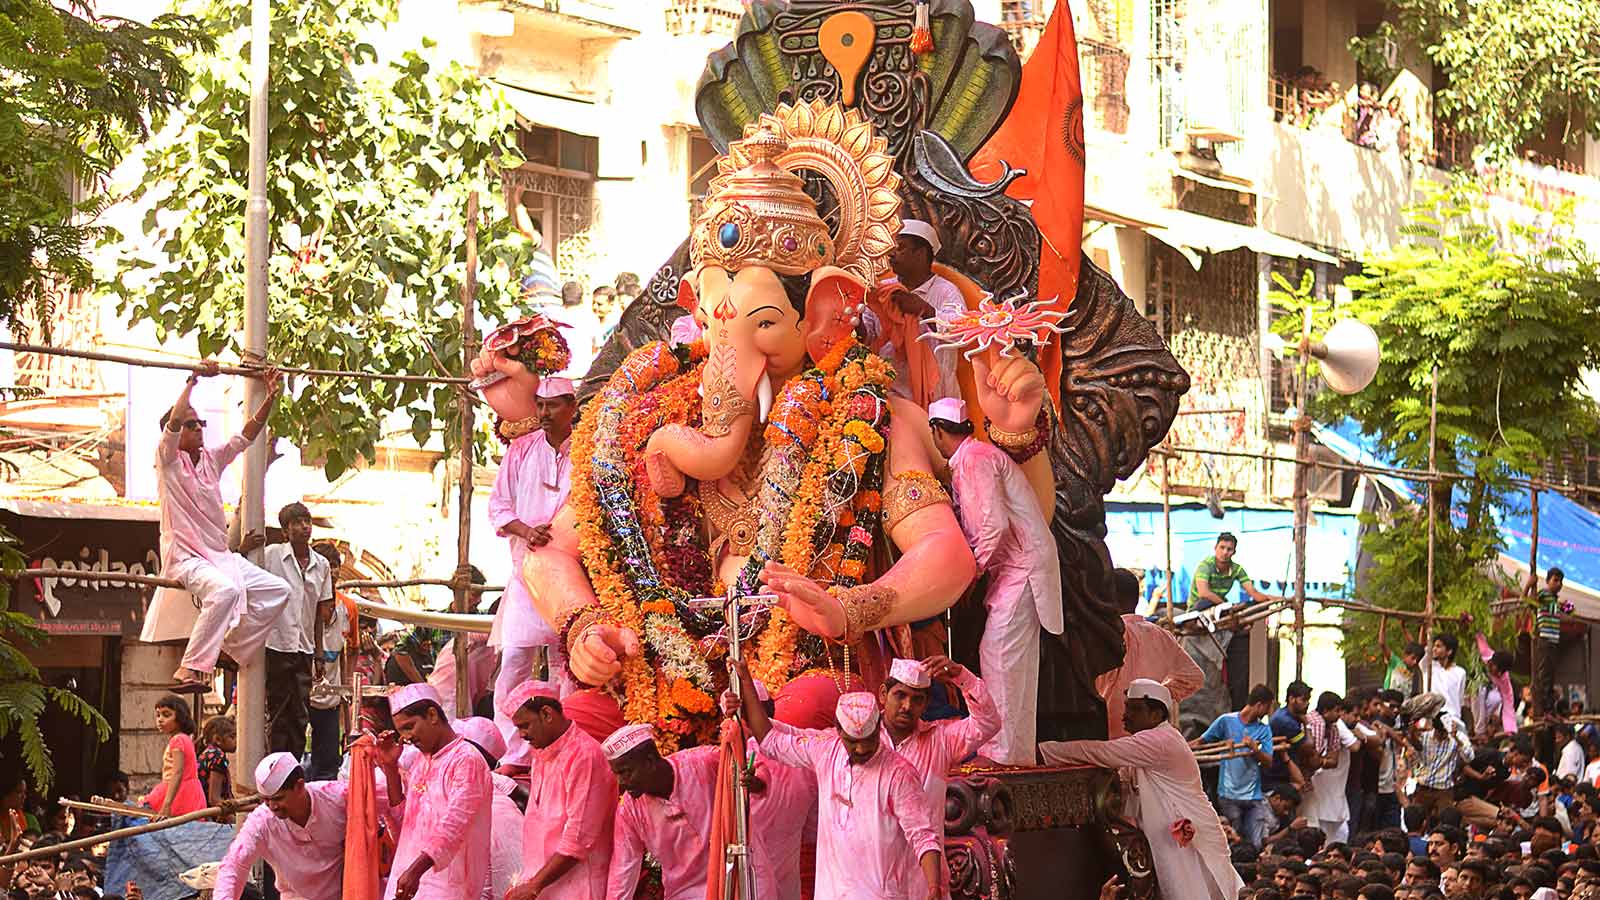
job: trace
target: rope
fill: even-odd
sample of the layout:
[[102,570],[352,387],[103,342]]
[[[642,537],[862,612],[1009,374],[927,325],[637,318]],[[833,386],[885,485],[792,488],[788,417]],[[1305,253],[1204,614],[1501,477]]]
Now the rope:
[[[129,583],[157,587],[184,588],[183,584],[176,579],[161,576],[62,568],[25,568],[4,575],[11,580],[27,578],[69,578],[89,582]],[[376,588],[394,588],[414,586],[453,586],[453,580],[418,578],[413,579],[379,580],[355,580],[338,582],[333,586],[337,589]],[[504,586],[484,585],[468,585],[467,590],[476,593],[503,592]]]
[[[315,377],[360,379],[408,383],[468,385],[472,380],[464,377],[376,373],[352,371],[275,366],[265,363],[248,363],[243,365],[218,365],[218,372],[222,374],[253,376],[274,368],[285,374]],[[198,372],[206,367],[196,363],[167,361],[106,353],[13,342],[0,342],[0,348],[16,352],[44,354],[146,367]]]

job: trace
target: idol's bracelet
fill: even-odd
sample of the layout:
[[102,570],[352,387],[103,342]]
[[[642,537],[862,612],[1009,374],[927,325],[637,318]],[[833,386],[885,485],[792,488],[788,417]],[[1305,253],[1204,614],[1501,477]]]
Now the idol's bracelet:
[[867,584],[851,587],[833,587],[828,590],[842,605],[846,618],[845,630],[839,641],[847,646],[859,642],[867,632],[877,627],[885,620],[895,604],[897,593],[891,588],[875,584]]
[[586,606],[578,609],[569,615],[561,631],[562,644],[566,647],[568,660],[572,660],[574,648],[585,638],[591,627],[603,624],[615,624],[614,619],[602,610],[592,606]]
[[1020,464],[1038,454],[1046,446],[1050,423],[1046,410],[1041,408],[1032,427],[1024,432],[1011,432],[1000,429],[991,420],[987,421],[988,434],[995,445],[1004,451]]

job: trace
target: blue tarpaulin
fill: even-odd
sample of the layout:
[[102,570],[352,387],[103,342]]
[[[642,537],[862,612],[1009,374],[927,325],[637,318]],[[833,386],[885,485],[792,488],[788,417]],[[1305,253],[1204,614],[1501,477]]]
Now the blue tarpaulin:
[[[197,892],[180,882],[177,876],[193,867],[222,860],[235,833],[233,826],[207,821],[196,821],[166,829],[114,841],[109,845],[105,866],[106,893],[122,894],[124,886],[130,881],[136,882],[145,900],[180,900],[195,896]],[[143,823],[145,819],[124,819],[118,820],[117,829]]]
[[[1171,511],[1173,566],[1177,573],[1176,603],[1186,604],[1194,571],[1212,551],[1219,532],[1232,532],[1240,541],[1235,558],[1252,578],[1258,590],[1271,594],[1292,594],[1294,569],[1293,514],[1291,510],[1242,507],[1225,508],[1223,519],[1214,519],[1203,505],[1174,505]],[[1359,518],[1348,512],[1321,510],[1314,512],[1307,534],[1307,595],[1313,597],[1346,597],[1358,549]],[[1107,504],[1107,542],[1115,566],[1146,569],[1146,601],[1164,584],[1165,554],[1161,505],[1112,501]],[[1234,602],[1248,599],[1237,586],[1227,599]]]
[[[1544,489],[1539,492],[1539,547],[1538,564],[1543,571],[1554,565],[1563,569],[1567,586],[1590,597],[1600,597],[1600,515],[1558,493]],[[1318,440],[1331,450],[1351,461],[1374,466],[1393,466],[1393,459],[1378,448],[1374,438],[1364,435],[1353,420],[1347,419],[1333,426],[1316,426],[1315,431]],[[1504,544],[1503,562],[1525,569],[1531,547],[1532,519],[1526,497],[1518,506],[1497,506],[1492,510]],[[1400,495],[1419,503],[1426,502],[1422,483],[1397,476],[1379,475],[1374,477]],[[1588,615],[1595,611],[1581,611]]]

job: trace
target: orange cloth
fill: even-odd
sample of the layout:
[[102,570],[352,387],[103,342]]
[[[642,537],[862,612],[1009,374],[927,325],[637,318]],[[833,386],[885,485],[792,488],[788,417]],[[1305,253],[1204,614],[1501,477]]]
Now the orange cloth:
[[912,399],[923,409],[939,398],[940,375],[932,342],[918,339],[924,333],[919,315],[902,312],[892,300],[892,293],[904,289],[897,279],[889,278],[877,285],[867,298],[868,307],[877,315],[882,327],[881,333],[870,345],[871,350],[881,353],[886,344],[892,343],[895,351],[891,362],[909,387]]
[[342,897],[346,900],[379,900],[380,854],[375,772],[375,742],[370,734],[362,734],[351,747]]
[[[1002,161],[1027,172],[1008,187],[1007,194],[1017,199],[1033,201],[1031,211],[1043,237],[1040,253],[1039,298],[1056,298],[1055,310],[1067,310],[1077,292],[1084,214],[1085,147],[1081,77],[1074,29],[1068,0],[1057,2],[1042,36],[1023,68],[1017,98],[1004,122],[968,164],[974,177],[987,182],[999,179]],[[1039,361],[1058,410],[1062,362],[1059,339],[1042,348]]]
[[620,708],[615,699],[600,689],[592,688],[570,693],[561,700],[564,715],[597,741],[603,742],[614,732],[625,724]]
[[[717,777],[713,802],[706,893],[707,900],[721,900],[725,895],[726,849],[736,838],[738,832],[733,792],[733,780],[742,763],[747,743],[747,737],[740,721],[736,719],[727,719],[721,725]],[[742,893],[747,895],[754,893],[754,885],[747,885]]]

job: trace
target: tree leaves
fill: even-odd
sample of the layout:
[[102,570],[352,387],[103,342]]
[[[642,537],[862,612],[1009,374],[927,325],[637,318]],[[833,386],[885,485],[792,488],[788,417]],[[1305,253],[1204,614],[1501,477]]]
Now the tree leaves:
[[[362,38],[395,15],[395,0],[296,0],[274,4],[269,176],[271,219],[269,358],[279,363],[312,368],[443,374],[434,357],[456,370],[461,361],[460,296],[466,273],[464,215],[467,194],[477,189],[485,213],[479,224],[479,320],[500,321],[515,306],[531,251],[500,208],[500,166],[518,162],[513,113],[498,93],[475,74],[453,63],[433,63],[417,47],[382,61]],[[150,320],[163,333],[193,335],[207,355],[238,354],[244,299],[244,230],[248,151],[248,28],[239,3],[210,0],[200,17],[219,50],[185,57],[194,84],[178,116],[182,124],[146,150],[149,190],[158,191],[166,214],[145,220],[163,254],[150,258],[124,244],[122,263],[154,272],[147,282],[122,279],[108,286],[134,320]],[[306,459],[323,458],[330,478],[375,455],[375,445],[385,434],[408,431],[422,443],[443,424],[447,449],[455,442],[453,390],[368,381],[322,379],[293,386],[270,422],[274,432],[297,443]]]

